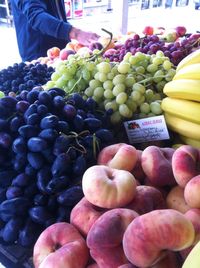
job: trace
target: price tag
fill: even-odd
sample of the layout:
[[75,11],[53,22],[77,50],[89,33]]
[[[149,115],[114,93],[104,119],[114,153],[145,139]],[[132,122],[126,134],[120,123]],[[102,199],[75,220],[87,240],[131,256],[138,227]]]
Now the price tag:
[[128,121],[124,122],[124,124],[129,141],[131,144],[135,143],[139,143],[151,141],[163,140],[170,139],[164,116],[160,114],[160,116],[149,117],[147,118],[135,120]]

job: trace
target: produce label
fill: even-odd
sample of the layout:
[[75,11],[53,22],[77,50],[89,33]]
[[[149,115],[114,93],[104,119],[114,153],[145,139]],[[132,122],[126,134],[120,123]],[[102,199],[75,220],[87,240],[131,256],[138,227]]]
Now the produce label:
[[165,140],[170,138],[169,135],[164,116],[160,114],[160,116],[149,117],[147,118],[135,120],[128,121],[124,122],[124,124],[128,138],[130,143],[140,143],[150,141],[161,140]]

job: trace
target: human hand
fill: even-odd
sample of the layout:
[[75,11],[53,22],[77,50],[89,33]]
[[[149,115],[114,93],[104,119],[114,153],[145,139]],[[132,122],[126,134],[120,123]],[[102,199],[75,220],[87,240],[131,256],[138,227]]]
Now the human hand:
[[88,31],[84,31],[74,27],[73,26],[70,32],[70,38],[73,39],[77,40],[80,43],[85,46],[89,46],[92,42],[94,42],[98,40],[100,36],[98,34]]

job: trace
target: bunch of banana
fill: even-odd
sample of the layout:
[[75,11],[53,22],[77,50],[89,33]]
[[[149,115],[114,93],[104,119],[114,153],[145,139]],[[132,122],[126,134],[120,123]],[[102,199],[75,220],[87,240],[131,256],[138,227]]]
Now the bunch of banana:
[[163,91],[166,96],[162,101],[161,106],[164,113],[165,119],[169,129],[173,131],[178,134],[181,142],[191,145],[195,147],[200,148],[200,48],[186,57],[181,61],[177,67],[175,77],[174,75],[173,80],[165,84]]

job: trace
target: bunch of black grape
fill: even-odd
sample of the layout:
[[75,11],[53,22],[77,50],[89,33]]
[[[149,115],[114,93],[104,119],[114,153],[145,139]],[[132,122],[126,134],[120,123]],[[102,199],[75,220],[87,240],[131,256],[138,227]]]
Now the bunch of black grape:
[[40,86],[45,84],[46,82],[50,80],[51,75],[54,71],[54,68],[52,66],[48,66],[45,64],[36,63],[34,64],[27,64],[23,62],[19,63],[12,64],[14,65],[12,66],[8,66],[7,68],[0,71],[0,91],[4,92],[6,96],[10,92],[19,93],[24,90],[30,90],[36,86]]
[[195,49],[199,47],[200,38],[199,34],[195,34],[188,36],[184,37],[181,39],[170,43],[166,43],[162,36],[153,35],[149,35],[141,38],[139,34],[135,34],[126,40],[124,44],[120,44],[116,46],[115,51],[111,50],[111,52],[108,51],[104,53],[104,57],[110,59],[110,61],[121,62],[126,54],[127,52],[131,52],[134,56],[138,51],[143,53],[153,55],[151,54],[156,54],[157,51],[163,51],[165,56],[169,58],[172,63],[177,66],[180,61],[189,54]]
[[26,247],[33,245],[41,231],[52,223],[69,220],[71,210],[83,196],[81,181],[84,171],[90,166],[95,164],[98,153],[102,148],[114,142],[113,134],[110,127],[110,112],[98,112],[96,103],[93,99],[89,98],[85,101],[78,93],[74,93],[71,97],[66,97],[64,91],[58,88],[53,88],[47,91],[42,90],[41,87],[36,87],[30,91],[24,90],[16,97],[6,96],[0,99],[0,236],[7,243],[17,243]]

